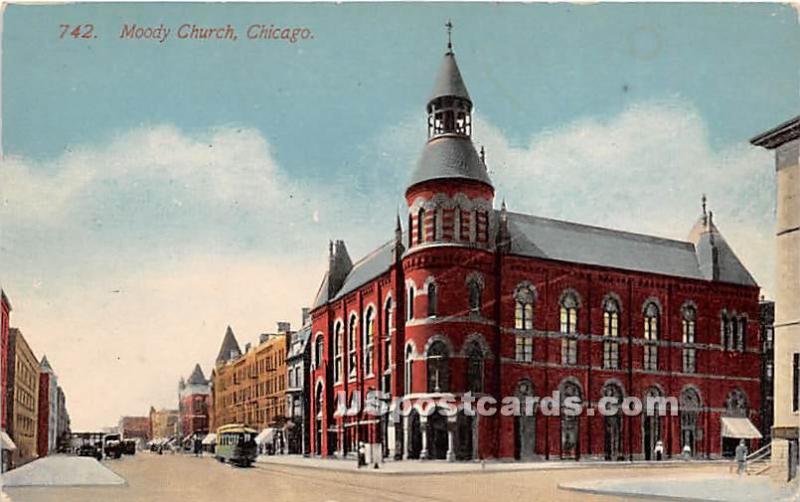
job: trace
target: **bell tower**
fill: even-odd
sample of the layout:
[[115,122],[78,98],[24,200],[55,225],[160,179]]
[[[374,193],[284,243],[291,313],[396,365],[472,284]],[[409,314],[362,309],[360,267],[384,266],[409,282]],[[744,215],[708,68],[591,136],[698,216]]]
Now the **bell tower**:
[[443,243],[457,243],[470,246],[488,248],[494,189],[488,175],[484,156],[478,154],[472,142],[472,116],[473,104],[456,61],[452,43],[452,22],[446,25],[448,38],[447,48],[434,84],[434,88],[426,106],[428,139],[406,190],[408,209],[408,249]]

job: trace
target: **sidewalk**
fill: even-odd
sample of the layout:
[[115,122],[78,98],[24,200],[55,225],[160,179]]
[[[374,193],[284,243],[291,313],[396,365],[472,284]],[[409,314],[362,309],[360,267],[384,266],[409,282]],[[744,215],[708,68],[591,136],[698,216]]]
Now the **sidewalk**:
[[772,483],[767,476],[746,476],[710,474],[695,474],[676,477],[658,477],[631,479],[623,478],[569,482],[560,484],[559,489],[594,494],[623,497],[644,498],[658,500],[670,500],[714,502],[743,502],[791,500],[796,489],[793,485]]
[[474,473],[484,472],[489,473],[504,472],[602,468],[606,469],[687,467],[693,465],[726,465],[731,462],[727,460],[695,461],[673,460],[657,462],[650,461],[616,462],[589,460],[577,462],[556,460],[525,462],[494,460],[467,462],[449,462],[442,460],[406,460],[400,461],[388,460],[380,464],[378,469],[374,469],[372,465],[357,468],[355,459],[344,459],[309,457],[297,455],[260,455],[256,460],[256,464],[279,466],[283,466],[384,475],[400,475]]

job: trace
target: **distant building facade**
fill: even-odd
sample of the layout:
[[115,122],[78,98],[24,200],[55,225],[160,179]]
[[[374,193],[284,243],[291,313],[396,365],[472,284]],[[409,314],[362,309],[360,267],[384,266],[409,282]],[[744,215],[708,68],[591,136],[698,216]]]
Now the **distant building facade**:
[[178,410],[166,409],[157,410],[152,406],[149,413],[150,431],[150,439],[161,439],[178,438],[179,430],[178,426],[180,418]]
[[151,439],[150,434],[150,418],[145,416],[124,416],[119,419],[118,430],[123,439],[138,439],[140,444],[143,445]]
[[291,336],[286,358],[287,376],[286,396],[287,412],[286,436],[287,440],[287,452],[291,454],[306,454],[310,452],[309,436],[310,432],[310,411],[308,401],[310,394],[309,377],[311,352],[310,347],[311,330],[309,309],[303,309],[303,327]]
[[181,380],[179,386],[179,407],[181,426],[181,434],[185,437],[196,435],[206,435],[209,431],[210,419],[209,415],[210,407],[210,383],[205,377],[199,364],[197,363],[187,381]]
[[71,420],[67,408],[65,392],[61,386],[58,386],[58,408],[57,437],[58,451],[66,451],[69,449],[71,440]]
[[287,337],[291,336],[291,328],[288,323],[278,323],[278,333],[260,335],[258,345],[253,347],[248,343],[242,353],[231,327],[227,329],[217,358],[213,382],[214,422],[216,427],[233,423],[239,423],[263,430],[268,428],[281,429],[274,436],[274,443],[278,449],[285,448],[285,441],[281,434],[286,420],[286,361]]
[[772,464],[771,475],[776,479],[788,480],[796,477],[798,450],[798,414],[800,410],[800,290],[800,195],[800,115],[789,120],[751,139],[752,144],[775,152],[775,164],[777,185],[776,234],[774,352],[774,420],[772,432]]
[[37,447],[37,453],[39,457],[44,457],[56,451],[58,439],[58,388],[57,377],[46,356],[43,356],[40,364],[39,383],[38,414]]
[[8,387],[7,402],[7,415],[8,432],[15,444],[16,449],[11,456],[11,467],[18,467],[37,458],[37,446],[39,383],[40,364],[21,332],[16,328],[9,328],[9,363],[7,367],[7,383]]
[[7,431],[8,423],[7,402],[10,396],[7,383],[9,358],[9,336],[11,304],[5,292],[0,287],[0,472],[5,472],[9,467],[11,452],[17,448]]
[[761,376],[761,393],[762,397],[761,416],[761,432],[764,437],[764,442],[767,443],[771,440],[771,429],[773,425],[774,390],[774,317],[775,303],[772,301],[762,300],[760,303],[760,325],[762,349]]

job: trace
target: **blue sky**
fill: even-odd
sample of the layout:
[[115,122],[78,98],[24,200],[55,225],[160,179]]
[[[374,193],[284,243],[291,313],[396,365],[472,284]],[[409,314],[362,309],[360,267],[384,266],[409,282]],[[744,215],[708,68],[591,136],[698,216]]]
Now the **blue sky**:
[[[796,114],[800,104],[798,13],[787,5],[654,4],[556,5],[434,4],[329,5],[184,4],[7,5],[3,27],[3,162],[0,173],[0,280],[15,306],[12,322],[25,332],[40,357],[45,351],[72,398],[77,425],[88,428],[114,422],[119,414],[145,413],[150,405],[174,405],[174,382],[199,362],[208,373],[226,325],[231,324],[243,344],[283,319],[298,322],[300,307],[310,303],[323,271],[328,238],[344,238],[354,259],[391,237],[406,180],[425,139],[424,106],[446,43],[444,22],[453,19],[455,53],[476,108],[475,141],[486,146],[490,171],[498,192],[512,210],[684,239],[698,215],[700,193],[707,192],[720,229],[769,295],[772,279],[773,172],[770,154],[747,145],[748,138]],[[296,43],[244,40],[245,28],[256,23],[311,28],[315,39]],[[176,40],[174,32],[182,23],[236,27],[238,42]],[[166,43],[118,39],[123,23],[173,28]],[[60,24],[91,23],[97,40],[58,39]],[[94,395],[111,395],[121,381],[130,387],[128,396],[97,404]],[[96,362],[90,376],[80,362],[88,357]]]

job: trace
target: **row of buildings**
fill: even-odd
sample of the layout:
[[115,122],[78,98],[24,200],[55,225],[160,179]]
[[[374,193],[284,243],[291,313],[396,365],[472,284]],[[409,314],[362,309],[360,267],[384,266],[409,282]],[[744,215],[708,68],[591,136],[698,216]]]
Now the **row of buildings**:
[[0,288],[0,346],[2,353],[0,360],[0,442],[2,448],[2,472],[55,452],[69,443],[70,435],[70,422],[64,390],[58,384],[58,378],[45,355],[40,360],[19,329],[10,327],[11,304],[5,292]]

